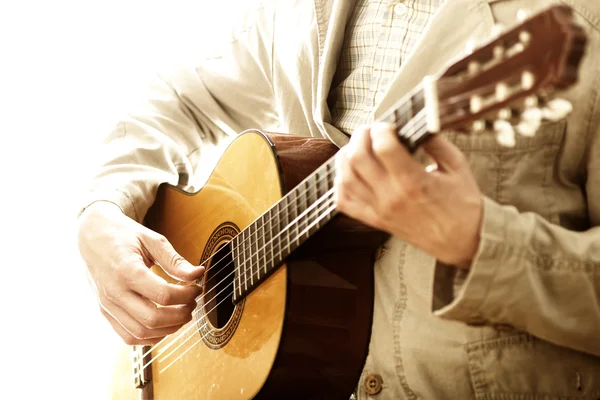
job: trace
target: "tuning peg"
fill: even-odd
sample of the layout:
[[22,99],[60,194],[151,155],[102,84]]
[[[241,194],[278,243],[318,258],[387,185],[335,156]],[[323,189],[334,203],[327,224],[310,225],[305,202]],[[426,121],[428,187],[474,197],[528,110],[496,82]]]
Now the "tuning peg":
[[496,133],[496,139],[498,143],[502,146],[507,147],[514,147],[516,143],[515,138],[515,132],[513,126],[508,121],[504,120],[496,120],[494,123],[494,129]]
[[471,113],[476,113],[480,112],[483,106],[483,100],[481,96],[475,95],[470,98],[470,105],[469,103]]
[[521,136],[526,137],[534,137],[541,124],[540,122],[522,120],[522,121],[519,122],[515,128],[516,130]]
[[524,104],[526,108],[530,109],[531,108],[537,108],[541,101],[539,97],[534,95],[533,96],[529,96],[525,98]]
[[502,32],[503,32],[505,28],[504,25],[500,24],[501,23],[497,23],[493,25],[491,35],[494,37],[500,36]]
[[480,72],[481,70],[481,64],[477,61],[470,61],[468,65],[468,70],[469,74],[474,75]]
[[[521,136],[528,137],[533,137],[541,125],[543,114],[542,110],[537,107],[530,107],[525,110],[521,115],[521,121],[516,125],[516,130]],[[537,98],[535,98],[536,102],[537,104]]]
[[493,49],[493,58],[496,60],[500,61],[505,57],[506,51],[505,47],[502,45],[495,45]]
[[484,132],[486,130],[487,126],[487,121],[483,119],[481,119],[473,122],[472,127],[473,132],[478,133]]
[[522,73],[521,78],[521,85],[523,89],[528,90],[532,89],[535,83],[535,75],[529,71],[526,71]]
[[510,90],[509,86],[505,83],[501,82],[496,85],[495,90],[495,94],[496,98],[498,101],[502,101],[506,100],[509,96],[510,94]]
[[517,13],[517,20],[520,22],[522,22],[526,20],[531,14],[531,12],[525,9],[519,9]]
[[569,101],[562,99],[553,99],[547,103],[542,111],[544,118],[554,122],[562,119],[566,117],[573,109],[572,105]]
[[465,50],[466,54],[472,54],[475,50],[477,47],[477,40],[474,38],[472,37],[468,39],[465,46]]
[[541,122],[543,118],[543,114],[542,110],[536,107],[532,107],[527,109],[521,114],[522,119],[530,123],[542,124],[541,123]]
[[527,31],[524,30],[519,33],[519,41],[524,45],[528,45],[531,40],[531,34]]

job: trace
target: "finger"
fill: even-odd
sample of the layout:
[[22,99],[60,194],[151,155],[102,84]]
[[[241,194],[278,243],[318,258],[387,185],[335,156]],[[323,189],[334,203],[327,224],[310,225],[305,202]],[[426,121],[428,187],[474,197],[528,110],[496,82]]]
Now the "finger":
[[[159,307],[150,301],[133,292],[126,291],[117,297],[109,298],[101,304],[107,304],[109,311],[113,311],[109,303],[111,303],[122,310],[130,317],[147,328],[154,329],[175,326],[179,326],[189,321],[192,313],[196,306],[196,303],[183,305],[163,307]],[[123,322],[120,317],[122,313],[116,310],[119,315],[114,316],[121,322]]]
[[101,312],[103,315],[111,325],[113,329],[123,340],[127,345],[151,345],[156,344],[160,340],[159,338],[149,339],[137,339],[132,335],[111,315],[105,309],[101,307]]
[[336,160],[338,172],[335,179],[335,183],[337,191],[340,195],[339,198],[342,202],[347,198],[351,197],[356,201],[369,204],[374,196],[372,187],[366,184],[363,179],[359,177],[353,169],[352,169],[348,160],[350,158],[346,147],[339,151]]
[[372,183],[380,179],[386,174],[386,170],[373,153],[370,132],[370,127],[364,126],[354,131],[350,142],[346,149],[347,153],[346,158],[346,164],[349,165],[354,175],[372,190]]
[[165,272],[176,279],[184,281],[192,281],[201,277],[205,270],[203,266],[194,266],[177,253],[168,240],[163,236],[154,232],[144,234],[140,236],[141,243],[149,258],[160,265]]
[[377,228],[381,228],[379,225],[379,220],[377,214],[370,203],[365,203],[355,198],[349,193],[339,195],[338,202],[338,209],[346,215],[372,227]]
[[158,304],[164,306],[195,303],[195,299],[201,294],[202,289],[196,285],[181,285],[169,283],[157,275],[147,268],[143,267],[138,267],[133,273],[134,276],[129,284],[129,289]]
[[464,154],[454,145],[440,135],[435,135],[425,143],[424,142],[423,148],[427,153],[431,157],[435,160],[438,165],[438,169],[445,171],[461,169],[467,165]]
[[113,303],[107,304],[103,303],[104,309],[130,334],[138,339],[146,339],[161,338],[166,336],[175,332],[192,319],[191,313],[187,314],[186,318],[178,324],[159,328],[149,328],[133,317],[125,310],[121,307]]
[[372,126],[370,133],[373,154],[390,174],[399,178],[404,177],[414,180],[418,179],[423,173],[423,168],[410,154],[406,148],[399,141],[391,125],[386,123],[379,123]]

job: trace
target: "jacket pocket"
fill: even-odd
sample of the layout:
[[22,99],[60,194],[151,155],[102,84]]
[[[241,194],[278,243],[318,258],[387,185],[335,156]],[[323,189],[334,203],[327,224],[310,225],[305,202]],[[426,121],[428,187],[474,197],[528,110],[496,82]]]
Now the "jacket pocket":
[[512,399],[524,400],[585,399],[596,400],[600,399],[600,358],[554,345],[524,333],[515,335],[469,343],[466,347],[468,357],[469,371],[476,399],[494,400],[499,399],[505,400]]
[[493,132],[466,135],[454,133],[450,133],[446,136],[464,153],[483,194],[501,204],[513,205],[522,212],[535,212],[551,222],[558,223],[559,219],[555,203],[554,171],[558,163],[561,145],[564,138],[567,123],[563,120],[559,122],[547,123],[542,124],[534,137],[517,137],[516,146],[509,148],[499,145]]

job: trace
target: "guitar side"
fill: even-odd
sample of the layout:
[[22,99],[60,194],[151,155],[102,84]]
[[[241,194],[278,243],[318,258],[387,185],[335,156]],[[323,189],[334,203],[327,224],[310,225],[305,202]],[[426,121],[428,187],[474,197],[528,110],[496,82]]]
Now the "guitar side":
[[[155,399],[177,398],[186,399],[309,398],[348,398],[358,379],[366,354],[371,326],[373,287],[372,267],[374,250],[385,237],[341,216],[325,227],[299,249],[279,268],[232,310],[226,322],[220,323],[217,317],[212,320],[204,314],[217,303],[198,306],[195,319],[171,337],[152,351],[151,388]],[[146,226],[164,235],[181,255],[196,264],[213,253],[277,202],[291,188],[338,150],[326,140],[283,135],[266,135],[257,131],[249,131],[235,139],[222,156],[204,187],[198,192],[190,194],[169,185],[162,186],[145,222]],[[149,397],[150,390],[133,389],[130,347],[119,366],[114,398],[120,399]],[[217,265],[213,268],[209,263],[205,277],[219,279]],[[127,373],[131,387],[127,388]],[[160,270],[155,270],[168,280]]]

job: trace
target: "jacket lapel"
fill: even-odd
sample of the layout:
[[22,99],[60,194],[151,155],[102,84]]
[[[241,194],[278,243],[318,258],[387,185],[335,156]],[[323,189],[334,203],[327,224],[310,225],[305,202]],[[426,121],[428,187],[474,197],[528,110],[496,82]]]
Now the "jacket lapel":
[[[334,0],[331,10],[331,14],[325,35],[323,54],[320,60],[319,67],[314,115],[315,122],[324,136],[340,147],[348,142],[348,136],[336,128],[331,123],[331,115],[327,103],[327,98],[335,72],[344,41],[344,35],[347,22],[351,16],[356,0]],[[315,4],[317,11],[320,1],[316,0]],[[317,12],[317,19],[320,14]]]
[[487,1],[463,0],[447,0],[431,21],[411,54],[404,62],[394,78],[384,96],[374,111],[374,117],[377,118],[396,103],[402,96],[413,88],[422,80],[425,75],[433,75],[442,70],[452,59],[456,59],[465,53],[465,45],[470,38],[484,38],[490,34],[494,23],[490,7]]

